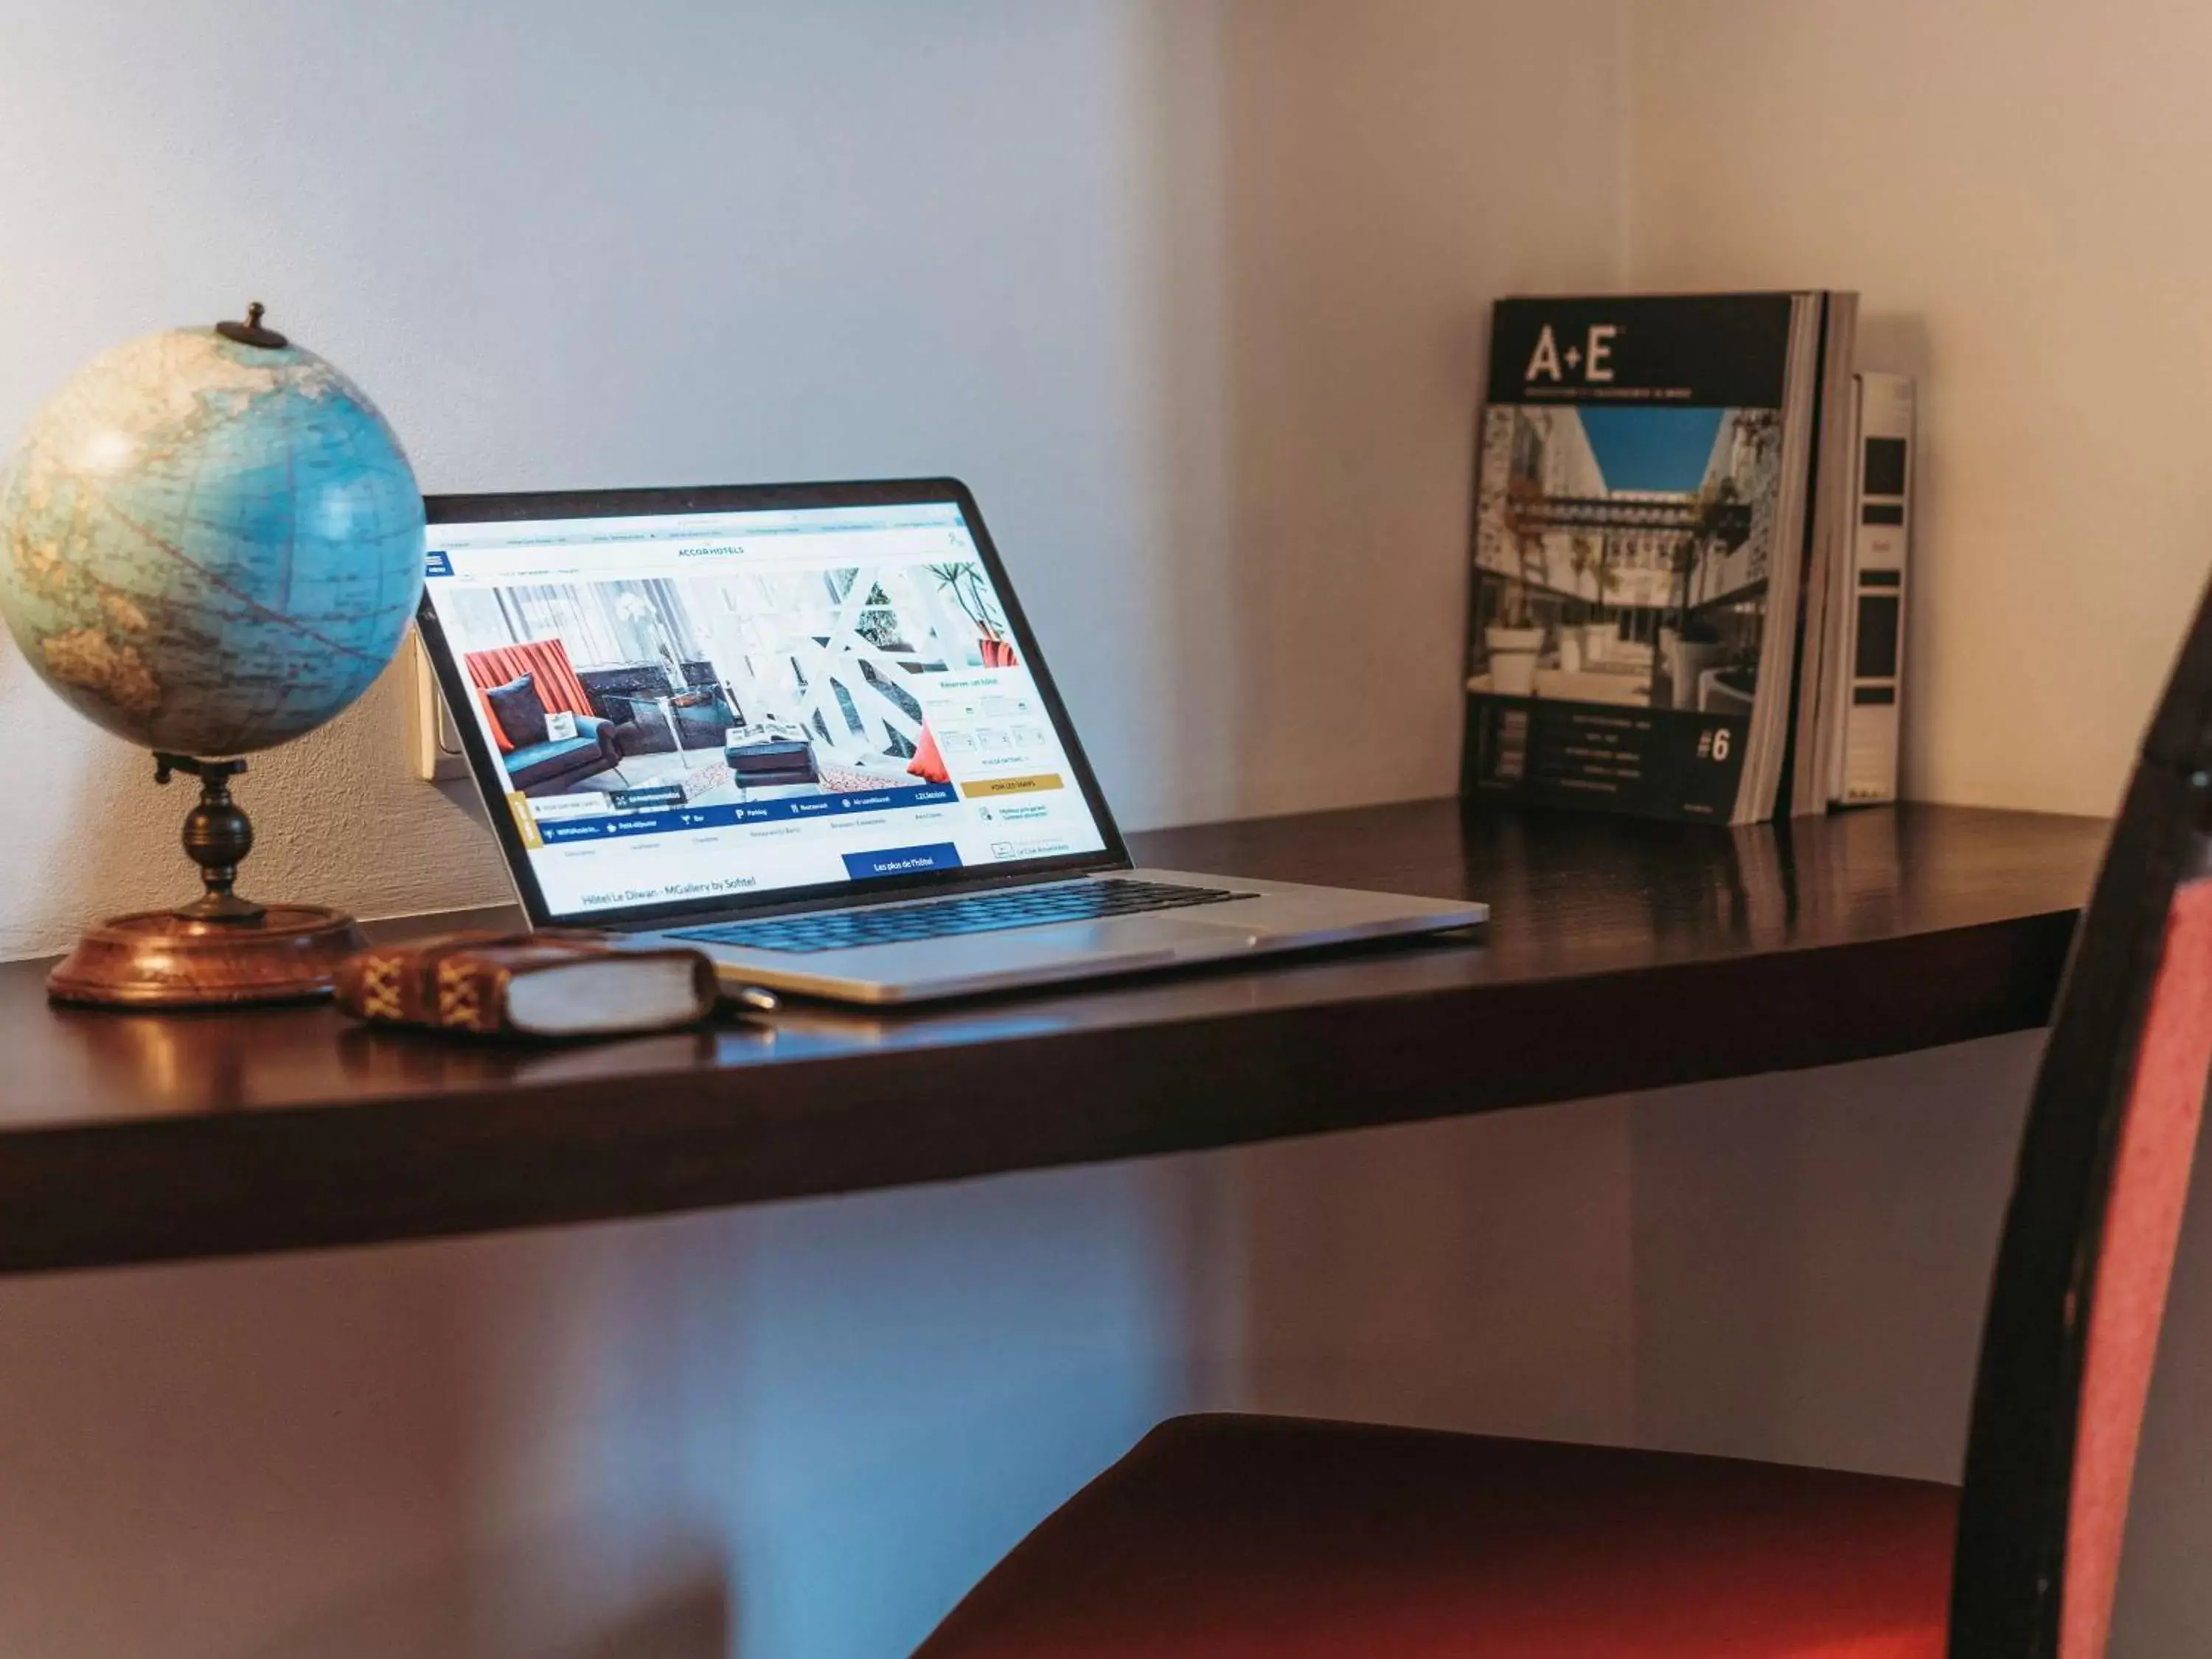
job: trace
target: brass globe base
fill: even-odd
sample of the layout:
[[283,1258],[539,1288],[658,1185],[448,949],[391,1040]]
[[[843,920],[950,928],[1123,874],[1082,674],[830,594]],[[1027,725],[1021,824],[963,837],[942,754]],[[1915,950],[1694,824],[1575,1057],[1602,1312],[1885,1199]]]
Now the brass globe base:
[[107,1007],[176,1009],[302,1000],[331,994],[336,965],[368,943],[351,916],[319,906],[254,903],[233,892],[238,866],[252,847],[252,825],[228,793],[229,780],[247,769],[242,759],[209,761],[157,751],[155,781],[165,784],[179,771],[200,779],[202,797],[186,817],[182,834],[184,850],[200,866],[204,892],[199,899],[170,910],[141,912],[110,918],[88,930],[73,951],[48,975],[47,993],[55,1000]]
[[255,920],[203,920],[166,909],[112,917],[88,929],[72,952],[49,975],[46,989],[54,1000],[82,1005],[143,1009],[180,1009],[301,1000],[329,995],[337,963],[368,944],[352,917],[322,907],[270,904]]

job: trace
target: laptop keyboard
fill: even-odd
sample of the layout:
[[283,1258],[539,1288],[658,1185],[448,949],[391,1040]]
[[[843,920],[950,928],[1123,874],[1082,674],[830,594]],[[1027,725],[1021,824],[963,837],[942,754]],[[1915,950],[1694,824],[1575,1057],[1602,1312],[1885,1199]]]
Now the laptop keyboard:
[[1125,879],[1103,879],[1078,884],[1034,888],[872,908],[805,915],[672,931],[674,938],[778,952],[810,953],[1182,908],[1254,896],[1250,893]]

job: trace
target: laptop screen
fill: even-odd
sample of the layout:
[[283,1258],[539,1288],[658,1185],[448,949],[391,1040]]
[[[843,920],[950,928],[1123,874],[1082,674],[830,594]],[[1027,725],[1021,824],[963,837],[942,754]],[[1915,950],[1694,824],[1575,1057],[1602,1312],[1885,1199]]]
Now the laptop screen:
[[504,803],[549,912],[565,918],[993,866],[1014,867],[1102,851],[1107,844],[998,586],[957,503],[924,503],[431,525],[425,601],[470,696],[455,719],[471,723],[495,763]]

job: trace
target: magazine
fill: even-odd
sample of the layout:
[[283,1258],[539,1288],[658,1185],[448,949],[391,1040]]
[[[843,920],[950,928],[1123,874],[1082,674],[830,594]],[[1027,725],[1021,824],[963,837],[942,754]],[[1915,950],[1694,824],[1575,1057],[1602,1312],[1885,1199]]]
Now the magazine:
[[1831,802],[1829,757],[1849,717],[1849,706],[1835,700],[1835,677],[1849,624],[1855,520],[1854,495],[1857,392],[1854,368],[1857,296],[1843,292],[1826,295],[1822,360],[1817,397],[1815,454],[1790,781],[1791,816],[1825,813]]
[[1771,816],[1790,753],[1823,362],[1849,362],[1849,319],[1818,293],[1506,300],[1497,305],[1478,459],[1462,780],[1468,795],[1694,820],[1748,823]]

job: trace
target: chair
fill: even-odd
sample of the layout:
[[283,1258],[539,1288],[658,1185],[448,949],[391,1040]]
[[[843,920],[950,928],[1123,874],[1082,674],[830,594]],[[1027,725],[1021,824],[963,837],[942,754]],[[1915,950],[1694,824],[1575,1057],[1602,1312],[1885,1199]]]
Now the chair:
[[683,684],[674,685],[665,664],[629,665],[580,670],[576,676],[598,712],[616,723],[621,751],[626,756],[664,754],[721,747],[726,731],[744,722],[726,686],[716,678],[711,662],[696,660],[682,662]]
[[2150,727],[2074,947],[2031,1106],[1988,1307],[1961,1487],[1721,1459],[1284,1419],[1200,1415],[1166,1422],[1033,1531],[946,1618],[916,1659],[1340,1659],[1346,1656],[1678,1659],[2099,1659],[2105,1648],[2135,1456],[2212,1052],[2212,599],[2207,596]]
[[[618,769],[623,753],[614,725],[594,713],[587,692],[571,665],[563,642],[558,638],[467,653],[463,661],[513,788],[532,797],[563,793],[582,780]],[[526,684],[528,689],[521,713],[531,730],[509,730],[516,716],[501,714],[500,698]],[[575,734],[564,739],[549,737],[544,730],[545,715],[564,712],[575,716]]]

